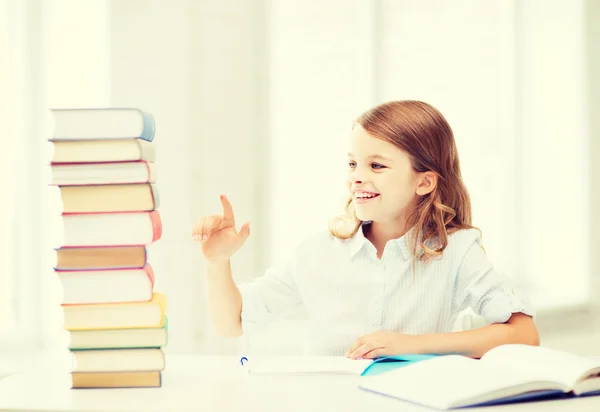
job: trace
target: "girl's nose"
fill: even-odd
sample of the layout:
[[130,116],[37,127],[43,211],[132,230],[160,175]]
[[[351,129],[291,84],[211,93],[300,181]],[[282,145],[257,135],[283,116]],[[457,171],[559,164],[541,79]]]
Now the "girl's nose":
[[350,179],[352,183],[357,184],[361,184],[364,178],[363,179],[362,173],[359,169],[358,167],[356,168],[350,172]]

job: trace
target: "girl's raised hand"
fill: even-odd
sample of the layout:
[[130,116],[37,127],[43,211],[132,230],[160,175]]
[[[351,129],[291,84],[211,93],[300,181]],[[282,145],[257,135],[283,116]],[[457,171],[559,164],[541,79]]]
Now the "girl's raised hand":
[[239,250],[249,236],[249,222],[244,223],[238,232],[236,231],[234,215],[232,207],[225,195],[221,195],[220,198],[223,209],[223,215],[219,215],[201,216],[193,227],[192,234],[193,239],[200,241],[201,250],[207,261],[213,262],[226,261],[230,259],[233,254]]

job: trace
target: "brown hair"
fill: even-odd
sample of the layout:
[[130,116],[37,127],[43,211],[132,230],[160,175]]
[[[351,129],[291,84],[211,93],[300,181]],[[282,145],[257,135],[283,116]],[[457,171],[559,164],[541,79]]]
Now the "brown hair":
[[[461,176],[458,153],[451,127],[441,113],[429,104],[419,101],[392,101],[377,106],[364,113],[355,120],[353,127],[359,125],[372,136],[392,143],[410,156],[413,170],[417,172],[433,171],[439,179],[434,190],[429,194],[419,197],[416,209],[409,219],[409,225],[414,229],[409,240],[413,256],[425,261],[432,257],[440,256],[448,243],[448,235],[456,230],[471,228],[471,207],[470,198]],[[346,214],[333,220],[329,229],[332,235],[341,239],[353,238],[362,222],[355,216],[353,199],[351,195],[345,206]],[[423,251],[417,256],[417,246]]]

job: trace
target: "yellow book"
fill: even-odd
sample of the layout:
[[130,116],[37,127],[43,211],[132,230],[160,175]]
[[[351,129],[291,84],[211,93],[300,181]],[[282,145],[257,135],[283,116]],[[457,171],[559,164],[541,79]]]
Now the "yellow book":
[[160,328],[164,325],[167,302],[166,295],[155,291],[151,300],[146,302],[135,302],[100,304],[92,304],[62,305],[64,316],[64,328],[69,331],[80,330],[121,329],[146,328]]

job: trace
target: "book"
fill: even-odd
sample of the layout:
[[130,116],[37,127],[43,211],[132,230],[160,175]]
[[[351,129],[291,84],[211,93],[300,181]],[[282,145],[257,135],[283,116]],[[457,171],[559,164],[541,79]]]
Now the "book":
[[248,364],[248,370],[251,375],[330,375],[354,375],[359,376],[372,362],[372,360],[361,359],[355,360],[349,358],[338,356],[304,357],[286,356],[275,356],[271,357],[250,357]]
[[158,190],[155,184],[117,184],[113,185],[71,186],[61,186],[60,191],[63,209],[63,213],[87,213],[110,212],[149,211],[158,209],[159,205],[159,195]]
[[51,164],[68,163],[94,163],[115,162],[138,161],[143,160],[150,163],[156,162],[156,147],[154,143],[138,138],[127,138],[129,139],[107,140],[93,140],[51,141]]
[[64,108],[60,109],[50,109],[54,123],[54,129],[49,141],[72,140],[86,140],[109,139],[138,138],[148,141],[152,141],[155,134],[155,124],[153,116],[149,113],[136,108]]
[[166,314],[164,318],[164,323],[162,327],[150,328],[113,329],[105,330],[76,330],[68,331],[69,337],[69,343],[68,348],[72,351],[78,350],[101,349],[130,348],[158,348],[166,346],[168,342],[168,318]]
[[94,350],[71,351],[72,361],[72,372],[129,372],[152,371],[162,371],[165,367],[165,358],[162,349],[158,348],[146,348],[144,349],[116,349]]
[[119,329],[144,328],[158,328],[164,325],[167,302],[166,296],[162,293],[154,292],[152,300],[148,302],[129,302],[121,303],[62,305],[64,319],[63,326],[67,331],[80,330]]
[[344,375],[367,376],[378,375],[397,368],[403,367],[409,364],[431,358],[437,355],[409,355],[379,357],[375,359],[354,359],[338,356],[301,357],[293,356],[266,356],[252,357],[248,363],[248,373],[255,375]]
[[120,269],[73,271],[55,271],[61,283],[63,292],[62,304],[85,304],[131,302],[146,302],[152,299],[155,278],[151,264],[147,263],[143,268],[135,269]]
[[359,387],[365,390],[434,408],[444,410],[464,407],[506,403],[543,398],[568,397],[596,394],[600,394],[600,359],[592,359],[547,348],[516,344],[500,345],[490,350],[479,359],[474,359],[459,355],[444,355],[414,363],[376,376],[366,376],[362,378]]
[[79,270],[94,269],[101,270],[125,268],[140,268],[144,266],[147,261],[147,251],[145,245],[139,246],[120,246],[116,247],[110,246],[78,247],[64,247],[55,249],[55,258],[54,269],[63,271],[72,270]]
[[72,389],[112,388],[150,388],[161,387],[162,381],[161,371],[143,371],[139,372],[71,372]]
[[156,210],[147,212],[100,213],[62,214],[62,238],[57,239],[62,247],[71,246],[107,246],[148,245],[158,240],[162,235],[162,224],[159,212]]
[[129,162],[83,163],[55,164],[51,164],[51,185],[56,186],[83,185],[98,185],[119,184],[142,183],[156,183],[157,173],[154,163],[143,161],[133,161]]

